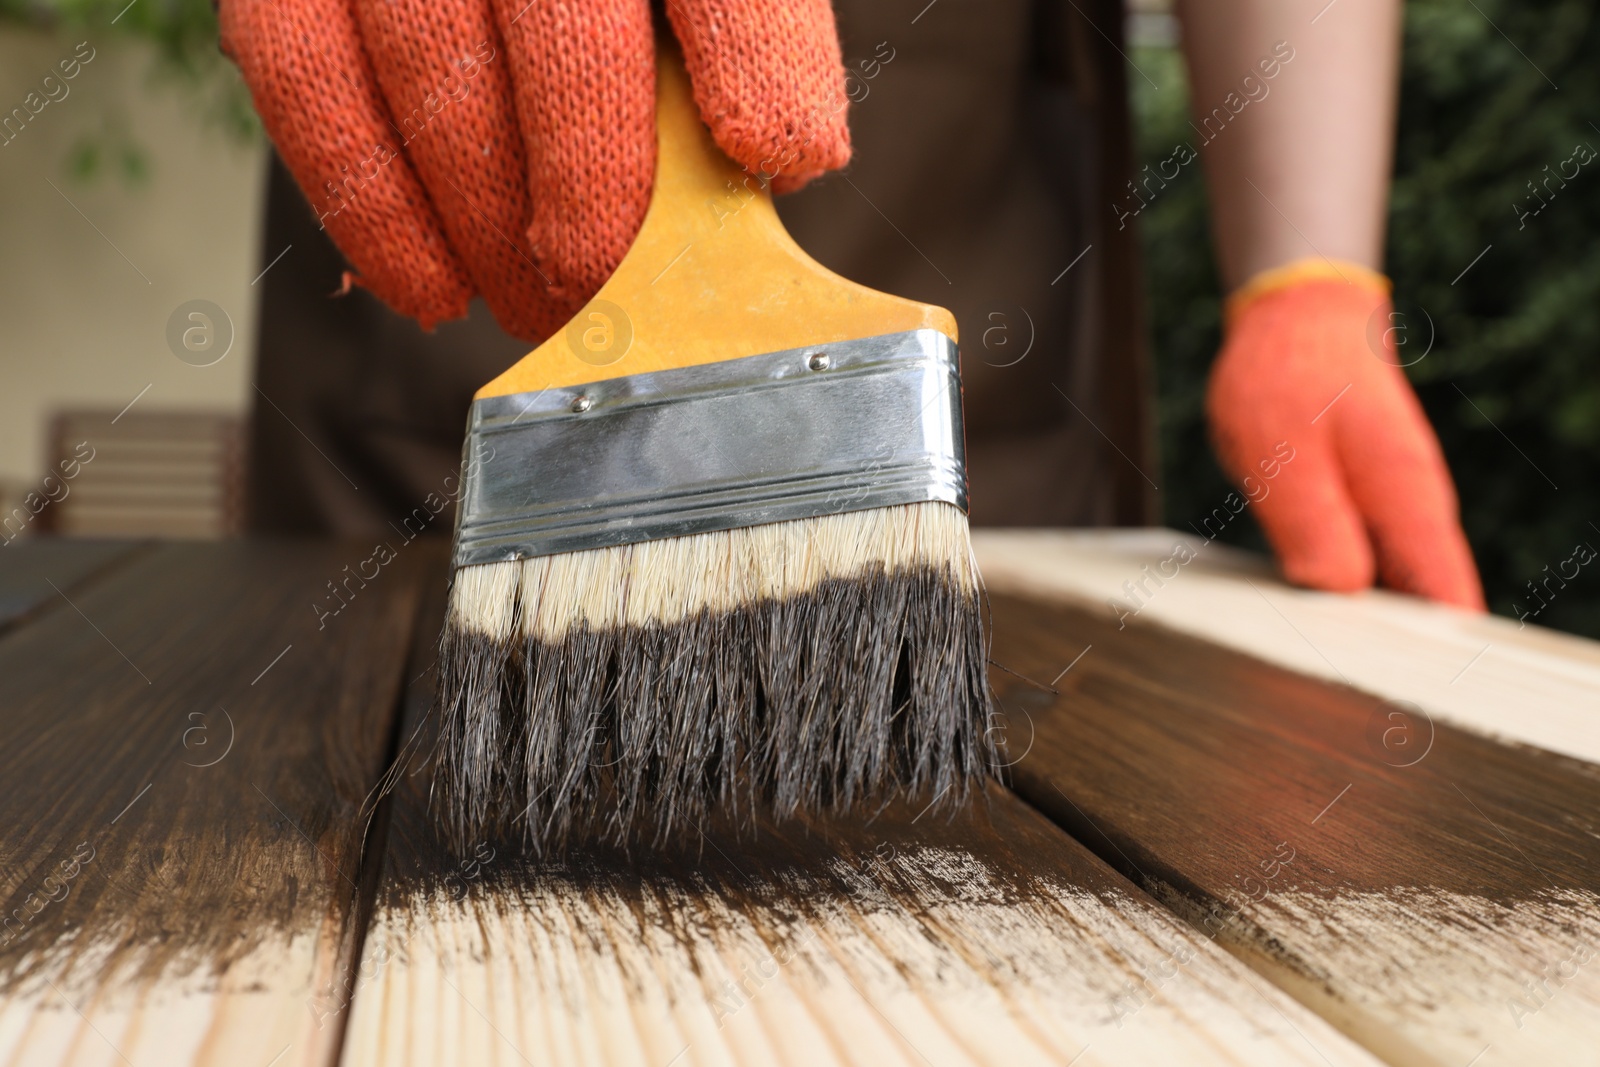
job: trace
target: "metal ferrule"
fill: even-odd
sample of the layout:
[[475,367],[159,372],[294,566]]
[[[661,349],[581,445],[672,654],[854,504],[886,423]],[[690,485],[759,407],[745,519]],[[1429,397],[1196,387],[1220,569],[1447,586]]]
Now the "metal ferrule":
[[967,509],[959,372],[955,342],[937,330],[923,329],[612,379],[581,386],[476,400],[470,412],[454,557],[455,566],[502,561],[924,501],[944,501]]

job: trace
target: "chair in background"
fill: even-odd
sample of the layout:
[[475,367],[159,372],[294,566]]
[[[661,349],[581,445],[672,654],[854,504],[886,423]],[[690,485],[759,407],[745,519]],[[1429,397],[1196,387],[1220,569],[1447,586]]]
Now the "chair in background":
[[240,417],[210,412],[112,412],[71,410],[58,413],[51,421],[48,455],[52,473],[83,454],[78,447],[85,441],[92,449],[93,460],[81,464],[66,496],[40,513],[41,530],[67,536],[107,538],[141,537],[212,539],[235,535],[242,529],[244,492],[243,429]]

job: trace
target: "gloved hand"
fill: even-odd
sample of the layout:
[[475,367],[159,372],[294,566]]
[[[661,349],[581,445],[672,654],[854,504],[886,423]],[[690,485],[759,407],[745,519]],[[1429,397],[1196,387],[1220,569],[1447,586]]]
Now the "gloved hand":
[[[607,279],[633,241],[650,200],[655,160],[655,49],[649,0],[219,0],[220,43],[244,75],[265,128],[329,233],[356,271],[352,280],[424,326],[462,316],[478,291],[506,330],[532,344],[558,330]],[[697,103],[719,146],[752,174],[770,176],[777,192],[789,191],[850,158],[843,69],[830,0],[668,0],[668,13],[684,52]]]
[[1306,260],[1256,276],[1229,299],[1225,342],[1211,373],[1206,402],[1215,448],[1224,470],[1243,487],[1289,581],[1322,590],[1353,591],[1372,586],[1375,575],[1388,587],[1479,611],[1485,602],[1471,553],[1458,520],[1457,499],[1439,444],[1401,368],[1390,329],[1388,280],[1358,265]]

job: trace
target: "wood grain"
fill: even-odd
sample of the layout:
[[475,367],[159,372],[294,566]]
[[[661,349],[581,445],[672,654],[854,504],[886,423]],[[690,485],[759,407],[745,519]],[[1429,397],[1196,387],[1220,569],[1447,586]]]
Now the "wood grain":
[[65,607],[61,597],[63,590],[69,595],[82,584],[95,578],[119,561],[124,561],[141,551],[141,546],[125,542],[91,541],[48,537],[27,539],[0,545],[0,631],[24,621],[36,611],[55,605]]
[[1299,675],[1139,620],[1120,630],[1099,611],[993,596],[995,678],[1018,792],[1193,924],[1389,1062],[1411,1064],[1600,1064],[1600,767],[1527,748],[1503,745],[1428,717],[1421,709]]
[[[642,1063],[1283,1063],[1600,1064],[1600,769],[1585,761],[1493,741],[1389,693],[1365,695],[1154,626],[1155,604],[1121,630],[1103,608],[994,597],[996,681],[1016,788],[1077,842],[1004,790],[949,822],[906,804],[853,820],[767,825],[752,839],[708,825],[698,852],[666,856],[591,850],[564,864],[538,864],[493,841],[463,857],[444,851],[427,815],[429,664],[442,610],[443,547],[415,544],[335,600],[327,587],[374,557],[370,546],[194,545],[94,556],[0,556],[0,602],[18,605],[0,648],[0,1064]],[[1534,637],[1512,648],[1530,674],[1505,716],[1538,716],[1547,694],[1586,676],[1589,649]],[[365,836],[363,805],[387,760],[402,697],[406,747],[393,799]],[[1377,632],[1338,647],[1362,671],[1362,641],[1396,640],[1385,599],[1336,607],[1352,634],[1367,611]],[[1330,624],[1315,597],[1278,604]],[[1421,662],[1431,671],[1438,647],[1417,627]],[[1073,581],[1039,567],[1035,590]]]
[[326,992],[342,986],[355,954],[353,914],[363,822],[358,815],[387,758],[422,571],[440,567],[438,551],[410,546],[369,581],[349,584],[346,607],[320,620],[312,606],[373,551],[369,545],[229,544],[157,548],[73,595],[72,609],[51,610],[0,637],[0,898],[5,909],[0,954],[0,1064],[326,1064],[336,1056],[342,1016]]
[[[946,822],[905,804],[856,820],[771,826],[746,839],[706,826],[697,852],[669,855],[589,849],[560,864],[534,862],[501,843],[485,843],[465,857],[446,853],[427,818],[428,767],[421,757],[402,762],[373,922],[356,975],[343,1063],[362,1066],[410,1064],[872,1064],[1356,1064],[1376,1061],[1173,917],[1008,793],[996,790],[986,805]],[[428,673],[407,697],[412,753],[427,753]]]

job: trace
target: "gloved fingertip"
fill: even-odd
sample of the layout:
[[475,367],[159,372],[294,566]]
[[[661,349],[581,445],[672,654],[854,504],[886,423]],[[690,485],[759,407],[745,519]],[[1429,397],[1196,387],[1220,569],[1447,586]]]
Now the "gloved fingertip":
[[1451,590],[1436,598],[1442,602],[1476,614],[1487,614],[1487,603],[1480,583],[1474,582],[1467,587]]
[[764,4],[757,0],[672,0],[667,11],[683,51],[698,107],[720,148],[751,174],[772,181],[775,192],[792,191],[816,176],[846,165],[851,155],[847,116],[850,99],[834,15],[829,0],[796,0],[780,5]]
[[444,290],[436,290],[423,295],[412,293],[399,293],[387,294],[380,291],[354,270],[346,270],[341,273],[340,286],[328,295],[334,299],[346,297],[358,288],[371,292],[399,313],[416,320],[424,332],[433,332],[439,323],[463,318],[467,315],[472,294],[469,289],[459,286]]
[[1375,568],[1369,551],[1364,552],[1354,546],[1329,545],[1325,542],[1313,548],[1279,549],[1280,564],[1285,579],[1292,584],[1302,587],[1331,592],[1352,593],[1372,588],[1376,577]]
[[1487,605],[1481,581],[1469,547],[1457,530],[1432,534],[1419,534],[1417,544],[1427,546],[1423,552],[1386,553],[1380,568],[1383,584],[1387,588],[1475,613],[1486,613]]
[[1422,582],[1406,586],[1394,585],[1386,581],[1385,585],[1404,593],[1478,614],[1486,613],[1487,605],[1481,585],[1474,574]]
[[774,195],[787,195],[791,193],[800,191],[821,175],[821,170],[802,174],[781,174],[774,177],[771,182],[771,188]]
[[821,130],[791,129],[786,123],[735,121],[725,116],[707,122],[718,146],[747,172],[769,182],[774,193],[780,195],[800,189],[817,177],[847,165],[852,155],[852,145],[842,119]]

